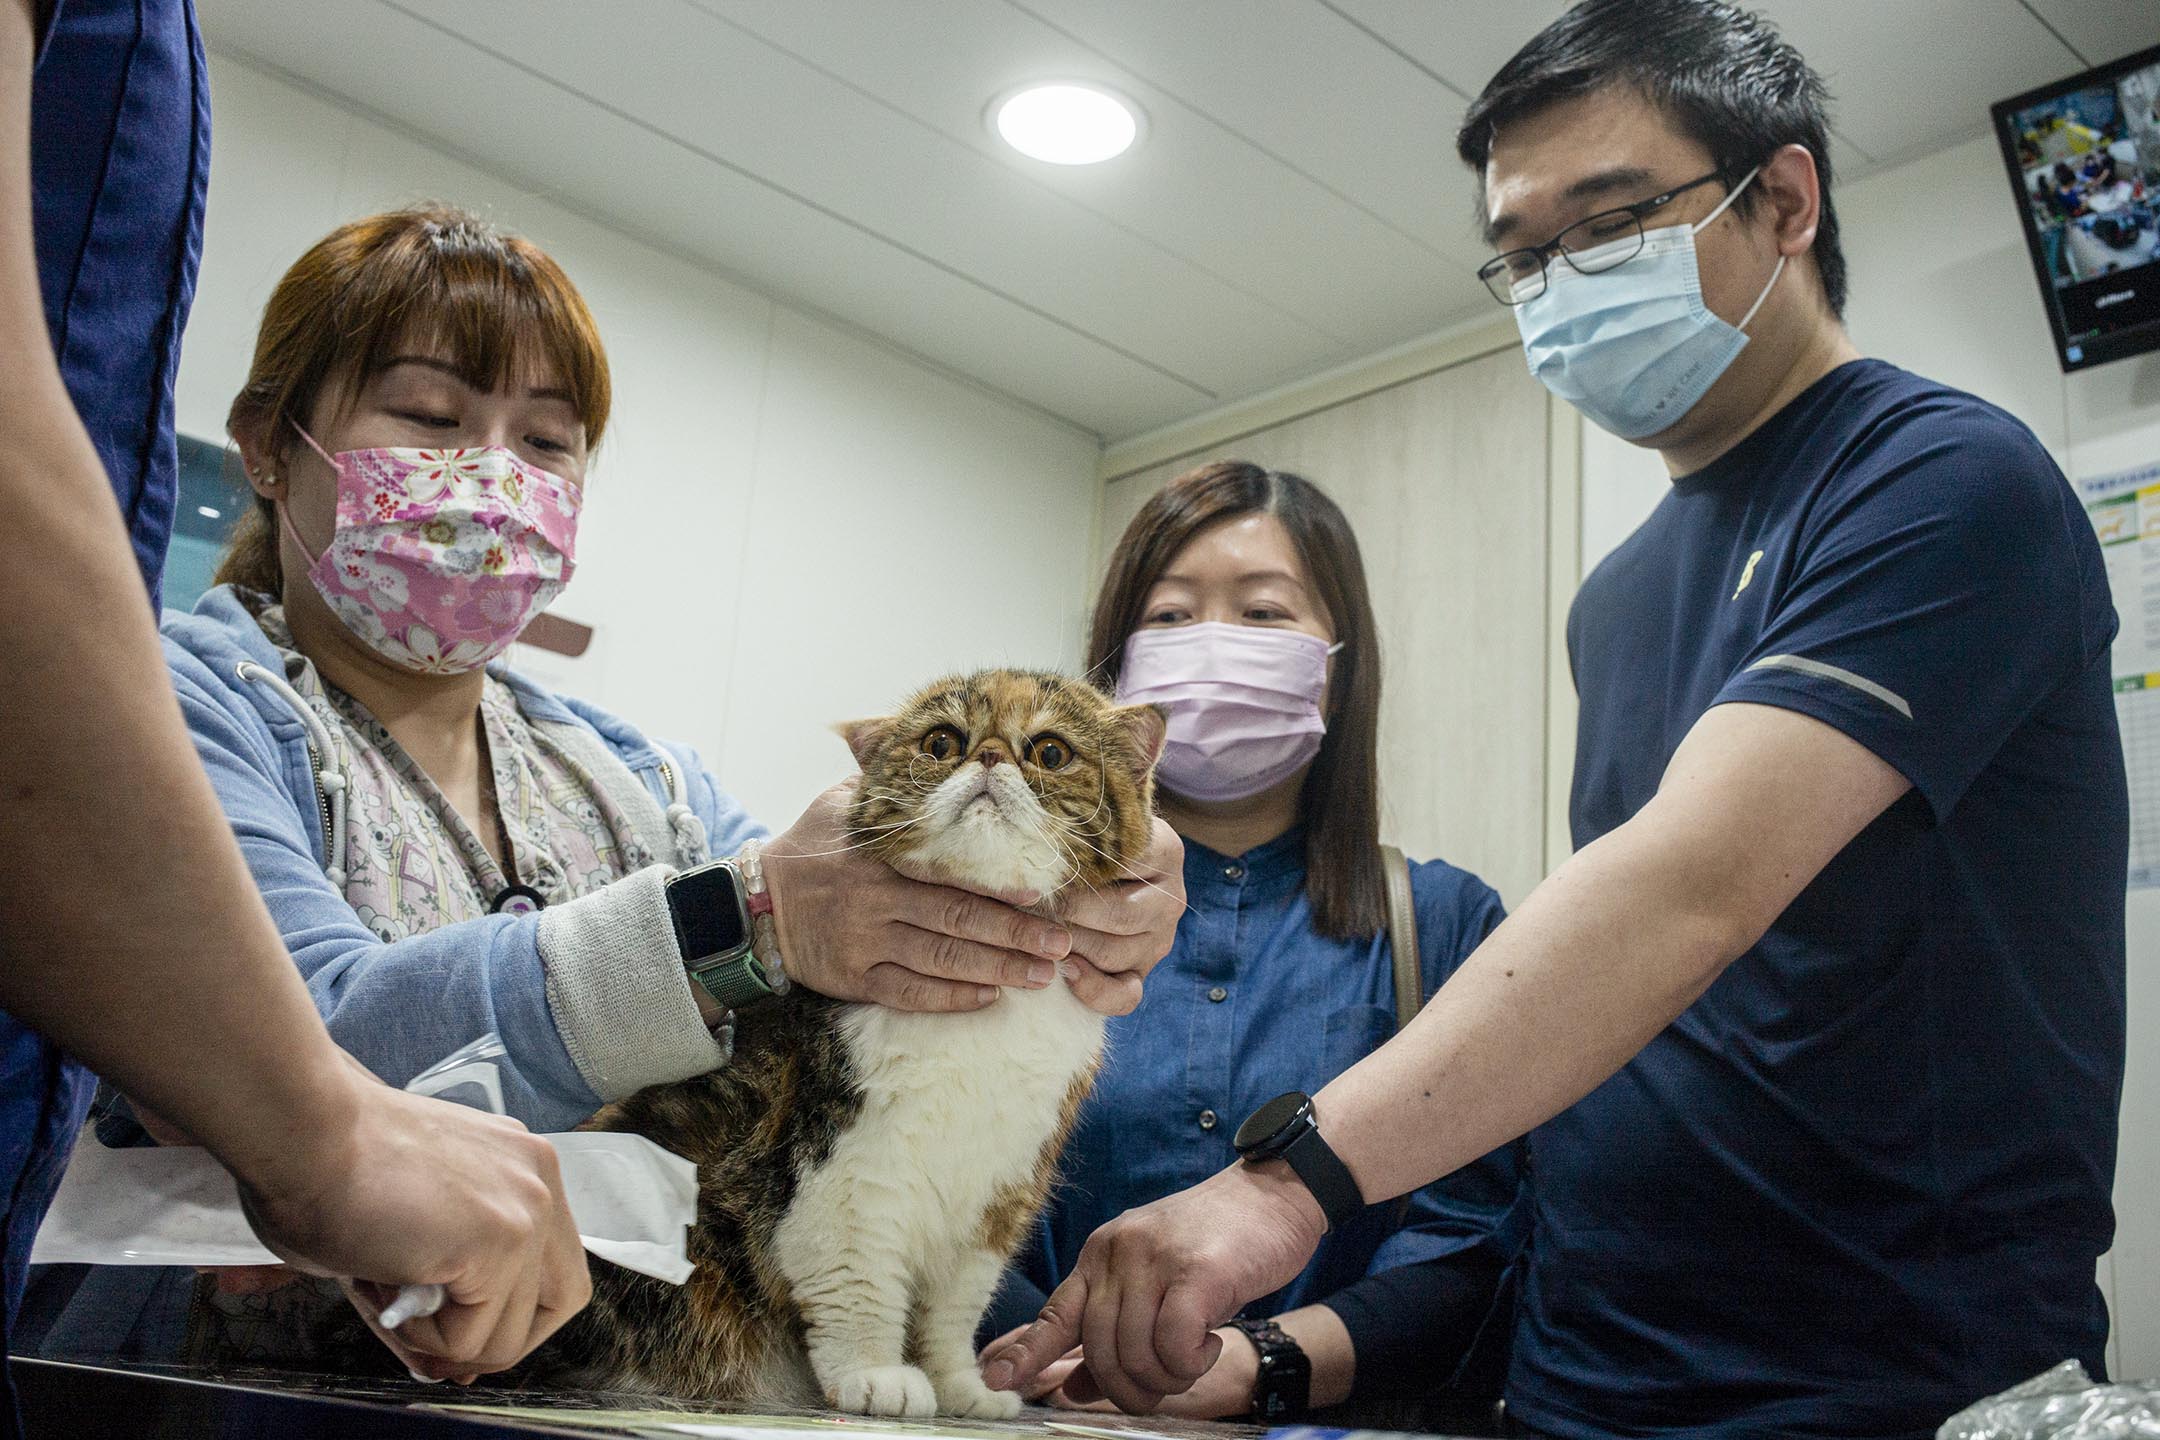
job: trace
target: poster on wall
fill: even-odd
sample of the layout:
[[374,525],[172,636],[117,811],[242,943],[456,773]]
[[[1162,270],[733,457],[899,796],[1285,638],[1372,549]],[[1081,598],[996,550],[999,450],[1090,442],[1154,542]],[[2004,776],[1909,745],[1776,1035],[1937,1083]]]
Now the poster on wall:
[[2160,888],[2160,460],[2145,465],[2083,479],[2076,485],[2100,542],[2120,623],[2111,662],[2118,719],[2125,750],[2131,821],[2128,885],[2132,888]]

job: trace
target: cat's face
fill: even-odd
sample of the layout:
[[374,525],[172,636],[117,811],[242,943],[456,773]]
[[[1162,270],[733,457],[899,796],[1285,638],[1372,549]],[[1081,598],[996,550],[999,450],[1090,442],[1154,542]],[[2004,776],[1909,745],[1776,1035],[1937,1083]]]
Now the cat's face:
[[1073,882],[1099,887],[1120,876],[1148,845],[1152,823],[1152,771],[1164,737],[1164,716],[1152,706],[1117,706],[1091,686],[1053,673],[991,669],[938,681],[912,697],[896,715],[840,726],[864,773],[850,819],[857,839],[882,856],[987,888],[1055,893]]

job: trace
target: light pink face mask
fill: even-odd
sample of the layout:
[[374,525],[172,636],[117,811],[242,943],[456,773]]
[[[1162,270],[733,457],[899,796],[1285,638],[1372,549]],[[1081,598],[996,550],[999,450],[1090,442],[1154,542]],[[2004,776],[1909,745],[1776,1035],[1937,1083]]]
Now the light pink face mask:
[[1267,627],[1210,622],[1137,630],[1126,643],[1117,691],[1119,703],[1153,703],[1168,712],[1167,739],[1156,771],[1160,783],[1177,795],[1201,802],[1233,801],[1253,796],[1291,777],[1318,754],[1326,726],[1319,706],[1327,683],[1327,659],[1342,647],[1303,632]]
[[572,577],[580,487],[525,463],[503,446],[444,450],[389,448],[347,451],[332,456],[304,431],[300,434],[338,473],[334,536],[318,556],[301,540],[284,503],[279,505],[281,525],[311,560],[309,577],[328,607],[369,648],[399,667],[423,673],[469,673],[504,651]]

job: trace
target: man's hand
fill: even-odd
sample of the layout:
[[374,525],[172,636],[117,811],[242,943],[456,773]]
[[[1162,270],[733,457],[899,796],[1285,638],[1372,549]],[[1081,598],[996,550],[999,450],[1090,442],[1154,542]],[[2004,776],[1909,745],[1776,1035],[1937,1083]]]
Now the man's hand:
[[[1062,1404],[1058,1392],[1065,1381],[1081,1363],[1083,1351],[1076,1347],[1037,1372],[1026,1385],[1014,1387],[1025,1402]],[[1012,1347],[1031,1327],[1023,1324],[1010,1330],[984,1345],[978,1357],[979,1366],[986,1372],[1001,1359],[1013,1359]]]
[[1327,1231],[1324,1215],[1302,1183],[1280,1161],[1263,1166],[1234,1165],[1197,1186],[1127,1213],[1094,1232],[1083,1248],[1072,1275],[1049,1297],[1040,1318],[985,1367],[985,1381],[993,1388],[1026,1390],[1042,1371],[1081,1344],[1087,1373],[1102,1396],[1129,1414],[1153,1413],[1166,1396],[1186,1392],[1215,1366],[1224,1345],[1214,1328],[1234,1315],[1243,1304],[1286,1283],[1302,1269]]
[[1157,816],[1147,852],[1128,869],[1132,878],[1095,890],[1077,886],[1060,915],[1070,930],[1072,949],[1067,961],[1069,982],[1076,997],[1099,1013],[1114,1016],[1130,1013],[1140,1002],[1144,978],[1172,948],[1178,923],[1187,909],[1183,872],[1183,845],[1175,831]]
[[917,1011],[973,1010],[994,1002],[1002,985],[1039,989],[1056,982],[1059,962],[1069,964],[1075,995],[1103,1013],[1124,1013],[1137,1004],[1140,979],[1167,950],[1183,905],[1181,845],[1162,823],[1135,879],[1075,903],[1069,926],[1030,914],[1018,907],[1041,901],[1037,895],[987,896],[903,875],[861,848],[848,834],[847,813],[856,782],[851,779],[824,792],[789,830],[766,845],[763,862],[788,978],[831,997]]
[[[1259,1354],[1245,1333],[1230,1327],[1220,1327],[1214,1332],[1223,1344],[1216,1362],[1188,1392],[1163,1398],[1157,1413],[1195,1419],[1241,1418],[1250,1415],[1258,1376]],[[1075,1349],[1043,1370],[1022,1393],[1025,1400],[1069,1410],[1118,1413],[1116,1406],[1104,1398],[1086,1365],[1084,1349]],[[985,1365],[995,1362],[1024,1330],[1023,1326],[996,1340],[982,1352]]]
[[[419,1376],[464,1382],[517,1363],[584,1306],[591,1294],[588,1264],[566,1204],[555,1150],[514,1120],[391,1089],[355,1065],[345,1123],[326,1126],[321,1145],[270,1174],[238,1177],[251,1219],[265,1244],[299,1270],[346,1280],[353,1303],[381,1339]],[[440,1283],[448,1298],[438,1313],[385,1331],[376,1320],[398,1285]]]

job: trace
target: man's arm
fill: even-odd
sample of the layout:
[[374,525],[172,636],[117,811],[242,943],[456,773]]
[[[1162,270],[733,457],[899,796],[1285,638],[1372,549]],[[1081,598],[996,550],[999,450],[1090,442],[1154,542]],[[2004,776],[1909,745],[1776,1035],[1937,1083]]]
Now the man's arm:
[[400,1332],[401,1354],[442,1374],[471,1374],[511,1363],[581,1305],[590,1288],[550,1148],[511,1124],[399,1095],[369,1078],[333,1047],[260,902],[189,743],[155,638],[151,612],[105,474],[61,381],[43,314],[30,221],[30,89],[36,35],[32,0],[0,0],[0,351],[10,367],[0,391],[0,756],[0,1003],[205,1144],[240,1177],[281,1254],[333,1273],[385,1282],[445,1282],[454,1304]]
[[[1707,712],[1674,755],[1657,796],[1629,822],[1570,858],[1480,947],[1403,1034],[1330,1084],[1315,1098],[1320,1129],[1353,1173],[1367,1201],[1381,1201],[1451,1172],[1558,1113],[1621,1067],[1747,950],[1836,854],[1910,787],[1905,777],[1857,742],[1814,718],[1771,706],[1729,703]],[[990,1384],[1019,1383],[1081,1342],[1096,1382],[1122,1409],[1143,1414],[1205,1373],[1221,1347],[1211,1328],[1295,1275],[1316,1248],[1326,1223],[1309,1192],[1280,1163],[1233,1167],[1190,1190],[1129,1213],[1096,1232],[1035,1326],[989,1373]]]
[[1453,1170],[1557,1114],[1616,1071],[1700,996],[1730,963],[1747,950],[1835,856],[1911,786],[1899,772],[1840,731],[1791,709],[1728,703],[1705,713],[1674,755],[1657,795],[1629,822],[1568,860],[1478,950],[1404,1034],[1322,1091],[1316,1102],[1322,1128],[1370,1200],[1392,1196]]

